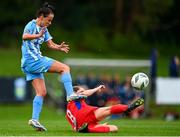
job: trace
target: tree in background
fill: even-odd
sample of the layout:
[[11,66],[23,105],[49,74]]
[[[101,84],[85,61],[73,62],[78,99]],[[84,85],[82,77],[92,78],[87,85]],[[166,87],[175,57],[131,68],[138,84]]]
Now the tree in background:
[[[73,49],[80,49],[89,52],[93,51],[94,52],[106,51],[110,52],[123,51],[128,47],[136,52],[134,47],[137,46],[142,49],[142,51],[147,53],[147,43],[154,44],[161,46],[162,45],[158,43],[169,43],[171,45],[178,45],[179,41],[178,37],[179,31],[179,6],[180,1],[176,0],[114,0],[110,1],[98,0],[52,0],[48,0],[48,2],[56,6],[55,29],[49,30],[55,34],[55,38],[70,39],[71,44]],[[19,40],[21,36],[20,32],[22,32],[22,26],[28,21],[32,18],[35,17],[34,12],[37,8],[41,6],[43,2],[42,0],[7,0],[1,2],[0,9],[1,13],[0,27],[1,31],[0,38],[0,47],[9,47],[11,46],[15,47],[19,46]],[[61,29],[60,32],[63,31],[64,36],[61,35],[61,33],[57,33],[57,29]],[[113,48],[115,50],[110,50]]]

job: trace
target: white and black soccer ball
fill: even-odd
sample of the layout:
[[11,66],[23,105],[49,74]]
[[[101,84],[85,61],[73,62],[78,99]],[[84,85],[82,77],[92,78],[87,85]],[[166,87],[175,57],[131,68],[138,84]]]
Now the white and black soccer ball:
[[135,74],[134,74],[131,80],[131,84],[133,88],[134,87],[136,90],[142,90],[144,89],[148,86],[149,82],[149,78],[148,77],[145,73],[139,72]]

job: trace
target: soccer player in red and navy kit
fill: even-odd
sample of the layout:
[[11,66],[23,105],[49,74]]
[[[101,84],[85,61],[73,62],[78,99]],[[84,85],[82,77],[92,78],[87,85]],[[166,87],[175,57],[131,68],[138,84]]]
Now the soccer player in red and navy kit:
[[[69,122],[71,125],[74,131],[79,132],[99,133],[114,132],[118,131],[118,127],[114,125],[110,125],[106,123],[104,124],[100,124],[99,122],[109,116],[113,114],[118,114],[122,113],[126,114],[130,112],[136,108],[142,105],[143,105],[144,101],[142,98],[138,99],[133,103],[129,105],[127,105],[119,104],[107,107],[96,107],[88,105],[85,101],[83,98],[74,100],[68,102],[67,106],[66,117]],[[101,85],[93,89],[91,89],[85,90],[85,89],[79,86],[75,86],[74,90],[75,90],[77,94],[88,96],[89,96],[96,92],[100,92],[106,87],[103,85]]]

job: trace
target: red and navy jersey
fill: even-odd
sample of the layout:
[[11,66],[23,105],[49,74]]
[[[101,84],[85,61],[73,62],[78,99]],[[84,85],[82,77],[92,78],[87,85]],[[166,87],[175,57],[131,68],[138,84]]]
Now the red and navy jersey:
[[74,130],[77,131],[78,131],[79,127],[80,129],[82,125],[86,123],[87,124],[92,123],[96,123],[97,121],[97,119],[95,117],[94,112],[97,108],[98,107],[91,106],[86,103],[84,99],[79,99],[81,100],[76,100],[69,102],[68,102],[67,106],[66,117],[69,122]]

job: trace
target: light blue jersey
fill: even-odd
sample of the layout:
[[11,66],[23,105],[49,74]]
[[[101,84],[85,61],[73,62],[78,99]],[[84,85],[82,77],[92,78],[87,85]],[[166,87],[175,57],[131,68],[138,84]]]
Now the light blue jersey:
[[[45,33],[39,38],[31,40],[23,40],[22,43],[22,48],[21,46],[22,52],[21,67],[23,71],[26,75],[26,79],[29,80],[31,80],[37,78],[44,78],[43,73],[48,71],[48,70],[54,61],[53,59],[47,57],[43,57],[40,50],[41,45],[43,42],[47,42],[48,40],[52,39],[51,35],[49,33],[47,27],[45,30]],[[25,27],[23,34],[37,34],[41,31],[41,27],[40,27],[36,24],[36,20],[33,20],[29,22]]]
[[[41,45],[43,42],[47,42],[48,40],[52,39],[51,35],[49,33],[47,27],[45,31],[45,32],[42,37],[36,39],[30,40],[23,40],[22,45],[22,54],[21,67],[27,66],[25,65],[28,63],[30,63],[36,61],[42,57],[42,55],[40,49]],[[23,34],[38,34],[40,32],[41,28],[36,24],[36,20],[33,20],[29,22],[25,27]]]

